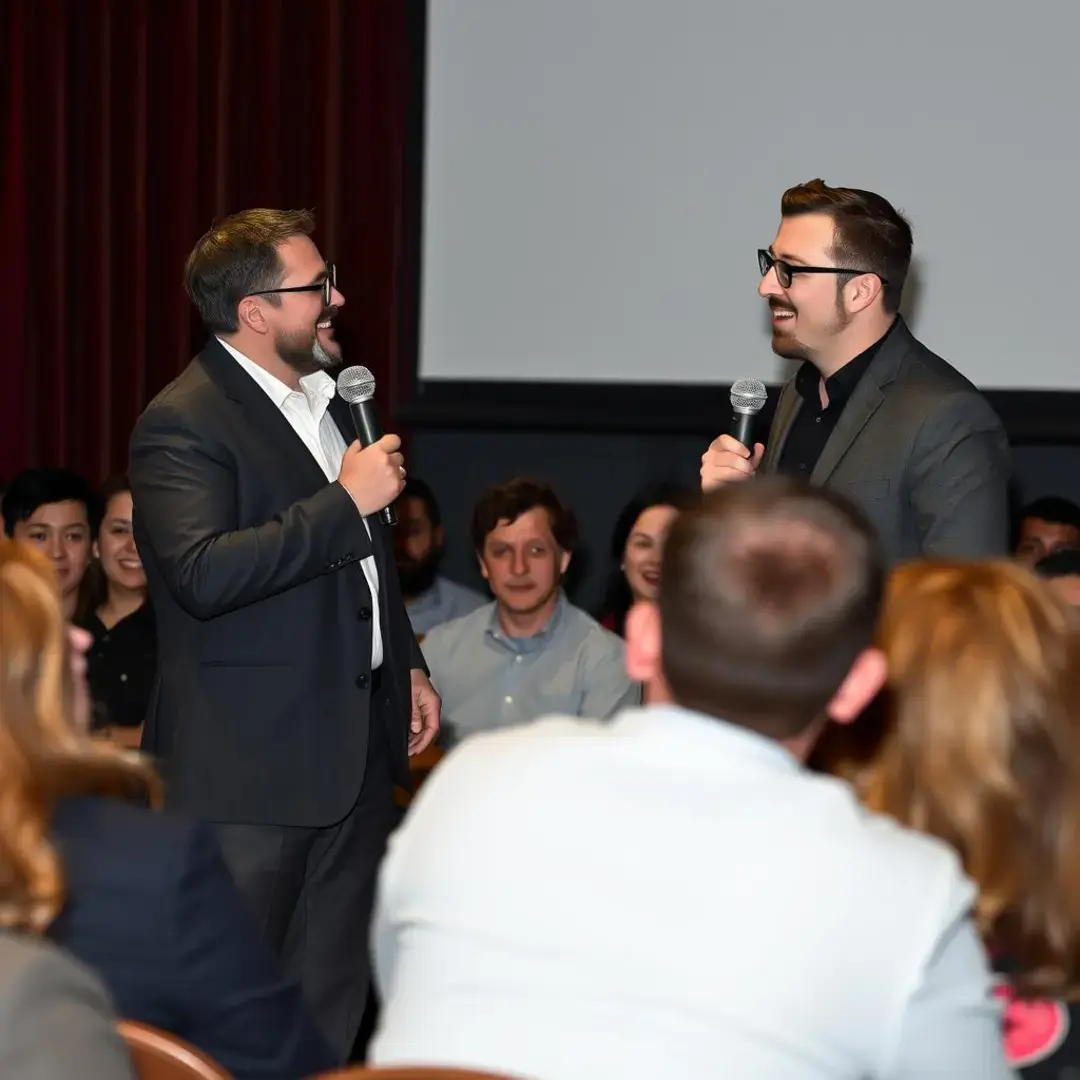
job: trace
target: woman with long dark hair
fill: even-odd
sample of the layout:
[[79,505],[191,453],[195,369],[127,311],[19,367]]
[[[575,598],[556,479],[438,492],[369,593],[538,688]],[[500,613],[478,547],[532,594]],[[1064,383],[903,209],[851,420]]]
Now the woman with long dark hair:
[[94,705],[93,728],[108,731],[118,743],[137,749],[156,671],[157,645],[155,618],[147,598],[146,576],[133,538],[131,489],[126,476],[116,476],[107,481],[99,492],[99,504],[103,511],[93,545],[94,561],[84,582],[84,594],[76,622],[91,633],[92,642],[87,653],[88,679]]
[[664,480],[641,490],[624,506],[617,519],[613,530],[610,549],[612,565],[604,600],[597,617],[603,626],[622,636],[626,614],[637,600],[655,600],[659,589],[661,556],[664,539],[672,522],[679,511],[689,505],[696,495],[691,490]]

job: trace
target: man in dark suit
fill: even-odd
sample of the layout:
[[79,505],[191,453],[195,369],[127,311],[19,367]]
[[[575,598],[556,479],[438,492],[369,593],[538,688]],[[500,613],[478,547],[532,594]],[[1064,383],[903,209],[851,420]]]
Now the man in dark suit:
[[912,236],[909,224],[884,198],[869,191],[830,187],[818,179],[787,190],[782,199],[782,222],[771,248],[759,251],[760,295],[768,301],[772,315],[772,346],[777,355],[803,363],[782,390],[766,446],[745,447],[728,434],[717,438],[702,457],[701,478],[704,490],[763,471],[787,473],[834,490],[860,505],[877,528],[890,562],[921,556],[978,557],[1007,554],[1009,541],[1009,450],[1001,423],[983,396],[966,378],[915,339],[898,310],[911,258]]
[[132,435],[130,476],[134,502],[134,529],[158,623],[159,669],[143,745],[163,763],[171,806],[215,824],[229,868],[289,971],[299,978],[315,1017],[343,1059],[351,1048],[365,1005],[369,976],[367,931],[377,868],[395,817],[393,782],[408,782],[408,755],[424,750],[438,730],[440,702],[429,680],[400,595],[390,539],[376,515],[400,493],[405,475],[398,437],[390,434],[364,450],[353,440],[350,418],[326,370],[341,359],[331,323],[345,299],[335,286],[335,273],[310,238],[314,222],[307,212],[248,210],[226,219],[199,240],[187,261],[186,287],[212,338],[201,355],[147,407]]

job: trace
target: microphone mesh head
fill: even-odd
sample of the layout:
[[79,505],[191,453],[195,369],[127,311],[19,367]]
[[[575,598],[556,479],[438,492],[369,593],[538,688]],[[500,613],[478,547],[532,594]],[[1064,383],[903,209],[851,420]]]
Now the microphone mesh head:
[[376,381],[370,370],[362,366],[352,366],[342,370],[338,376],[336,386],[338,395],[348,404],[361,403],[372,399],[375,391]]
[[767,401],[767,392],[764,383],[759,380],[751,378],[738,379],[732,386],[730,393],[730,403],[735,410],[742,413],[755,414],[761,411]]

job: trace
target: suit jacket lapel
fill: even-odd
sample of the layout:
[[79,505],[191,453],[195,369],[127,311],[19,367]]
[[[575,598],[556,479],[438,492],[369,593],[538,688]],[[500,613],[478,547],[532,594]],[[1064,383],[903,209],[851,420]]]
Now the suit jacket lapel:
[[765,453],[761,467],[761,473],[772,473],[777,471],[783,448],[801,406],[802,399],[795,387],[793,378],[783,387],[769,434]]
[[326,485],[326,476],[308,448],[294,430],[288,420],[266,393],[244,370],[216,339],[211,339],[200,355],[200,360],[211,378],[229,398],[243,409],[245,419],[252,429],[272,449],[271,468],[282,464],[304,489],[312,492]]
[[836,425],[825,445],[810,478],[811,483],[821,485],[827,481],[867,422],[884,400],[884,395],[874,379],[870,370],[859,380]]
[[865,426],[884,400],[884,390],[896,377],[904,360],[914,341],[902,317],[898,316],[897,323],[853,391],[810,477],[812,483],[822,485],[826,483]]

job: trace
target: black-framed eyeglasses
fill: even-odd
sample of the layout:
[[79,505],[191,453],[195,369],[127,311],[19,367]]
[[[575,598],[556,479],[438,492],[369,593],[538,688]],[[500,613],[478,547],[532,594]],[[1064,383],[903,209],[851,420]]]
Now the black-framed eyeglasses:
[[326,276],[322,282],[307,285],[279,288],[258,291],[248,294],[254,296],[267,295],[284,293],[321,292],[323,300],[325,306],[330,307],[332,300],[332,292],[336,287],[336,264],[328,263],[326,269]]
[[[863,274],[874,273],[874,271],[853,269],[842,267],[820,267],[795,264],[776,258],[768,249],[758,249],[759,267],[762,278],[766,276],[770,269],[775,269],[778,283],[784,288],[790,287],[793,275],[802,273],[823,274],[845,274],[856,276]],[[882,285],[888,285],[888,279],[880,278]]]

